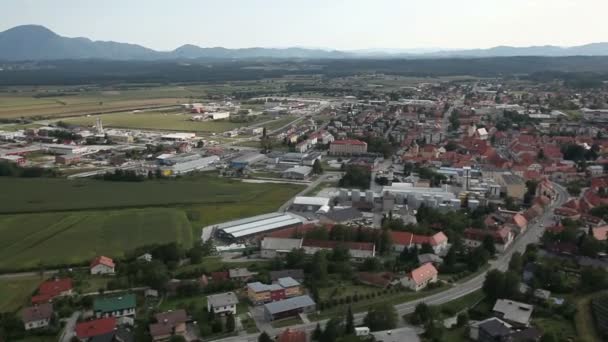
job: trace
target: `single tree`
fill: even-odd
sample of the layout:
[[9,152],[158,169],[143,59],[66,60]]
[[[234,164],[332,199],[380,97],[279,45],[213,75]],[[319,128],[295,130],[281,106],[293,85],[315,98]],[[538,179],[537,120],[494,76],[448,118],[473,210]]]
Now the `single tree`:
[[355,329],[354,318],[351,306],[349,305],[346,318],[345,333],[346,334],[355,334]]
[[317,159],[313,164],[312,171],[315,174],[320,175],[318,174],[323,174],[324,171],[321,163],[320,160]]
[[319,342],[322,337],[323,333],[323,331],[319,323],[318,322],[311,336],[312,340],[318,342]]
[[234,315],[230,314],[226,317],[226,330],[229,332],[233,332],[235,329],[235,319]]
[[258,338],[258,342],[273,342],[273,340],[265,331],[261,333]]

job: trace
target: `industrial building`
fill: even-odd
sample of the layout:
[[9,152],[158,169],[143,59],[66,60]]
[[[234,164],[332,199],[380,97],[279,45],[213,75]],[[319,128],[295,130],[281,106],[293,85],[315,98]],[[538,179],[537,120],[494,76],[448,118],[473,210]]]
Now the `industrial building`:
[[289,213],[271,213],[227,222],[212,226],[216,231],[219,237],[231,240],[236,240],[251,237],[262,233],[266,233],[274,230],[299,226],[303,224],[304,219],[296,215]]
[[166,141],[179,142],[183,142],[191,140],[195,138],[197,134],[193,133],[169,133],[171,134],[166,134],[161,136],[161,140]]
[[204,169],[209,167],[218,162],[221,159],[217,156],[212,156],[204,157],[200,158],[200,155],[198,159],[191,160],[162,167],[160,169],[163,175],[168,176],[174,176]]
[[329,198],[320,197],[295,196],[293,203],[290,207],[290,210],[296,212],[328,212],[330,208],[329,207]]
[[230,167],[238,169],[240,169],[248,167],[266,158],[264,155],[257,152],[250,152],[239,156],[233,159],[230,163]]
[[290,179],[303,180],[309,177],[312,172],[312,167],[306,166],[296,166],[291,168],[290,168],[282,172],[281,177],[284,178]]

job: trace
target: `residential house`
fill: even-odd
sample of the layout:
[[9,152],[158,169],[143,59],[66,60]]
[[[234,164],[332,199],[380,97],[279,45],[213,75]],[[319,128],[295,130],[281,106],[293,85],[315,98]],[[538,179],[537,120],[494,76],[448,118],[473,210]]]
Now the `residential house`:
[[88,341],[93,338],[105,335],[110,334],[116,330],[117,326],[117,319],[114,317],[109,317],[103,318],[82,322],[76,324],[75,329],[76,337],[81,341]]
[[529,304],[517,302],[512,300],[504,299],[498,299],[495,304],[493,308],[493,312],[495,316],[499,318],[512,325],[520,327],[525,327],[529,326],[532,314],[534,307]]
[[470,339],[474,341],[483,342],[487,342],[506,341],[506,337],[512,333],[512,326],[509,324],[495,317],[491,317],[482,321],[474,322],[470,324],[469,335]]
[[287,270],[271,271],[269,273],[271,281],[274,282],[281,278],[290,277],[301,283],[302,282],[304,281],[304,271],[301,269],[285,269]]
[[227,292],[225,293],[211,295],[207,296],[207,308],[209,312],[213,312],[220,315],[232,314],[236,314],[236,306],[239,302],[234,292]]
[[47,303],[57,297],[68,296],[72,295],[73,286],[72,283],[72,279],[68,278],[57,278],[48,280],[40,284],[36,295],[31,298],[31,304],[38,304]]
[[285,297],[288,298],[302,295],[303,293],[302,287],[300,283],[294,279],[290,277],[285,277],[277,279],[277,284],[282,287],[285,291]]
[[115,274],[115,266],[114,262],[111,258],[103,256],[98,256],[91,262],[90,267],[90,272],[92,275],[96,275]]
[[272,284],[268,285],[260,282],[256,282],[247,284],[247,292],[248,298],[254,305],[258,305],[266,303],[275,301],[279,301],[285,299],[285,289],[277,284]]
[[379,331],[371,332],[370,334],[374,339],[372,340],[379,342],[404,342],[402,341],[411,342],[421,342],[420,338],[418,335],[416,330],[410,327],[406,327],[404,328],[400,328],[388,330]]
[[95,298],[93,304],[93,310],[97,318],[110,317],[124,317],[126,316],[135,317],[136,311],[136,298],[134,294],[125,294],[120,296],[100,297]]
[[53,307],[51,303],[47,303],[25,308],[21,312],[22,321],[24,325],[24,328],[26,331],[34,329],[44,328],[48,327],[50,323],[53,316]]
[[285,318],[298,315],[301,313],[310,313],[315,311],[316,303],[307,294],[302,296],[294,297],[280,301],[268,303],[264,305],[264,310],[265,318],[269,321]]
[[407,274],[407,276],[402,279],[402,285],[409,288],[414,291],[418,291],[423,289],[427,287],[431,283],[435,283],[438,279],[438,271],[431,263],[427,263],[413,270]]
[[155,315],[156,323],[150,324],[149,329],[153,341],[166,341],[170,340],[172,336],[184,336],[187,332],[187,328],[186,324],[188,320],[188,316],[185,310],[179,308],[179,310],[160,313]]
[[489,235],[494,239],[494,243],[497,251],[503,252],[510,246],[513,241],[513,234],[510,228],[504,226],[495,230],[488,229],[488,230],[469,228],[465,229],[464,234],[464,245],[470,248],[475,248],[479,246],[483,243],[484,238]]
[[393,249],[398,252],[402,252],[405,248],[410,249],[416,247],[420,249],[422,245],[427,244],[431,246],[435,254],[442,254],[447,248],[448,238],[442,231],[430,236],[419,235],[408,232],[391,231],[391,238],[393,245]]
[[606,241],[608,238],[608,226],[599,226],[601,227],[596,227],[592,228],[592,234],[595,239],[599,241]]
[[250,280],[259,273],[257,272],[252,272],[250,271],[246,268],[236,268],[234,269],[230,269],[229,268],[228,273],[230,280],[244,282],[246,282]]

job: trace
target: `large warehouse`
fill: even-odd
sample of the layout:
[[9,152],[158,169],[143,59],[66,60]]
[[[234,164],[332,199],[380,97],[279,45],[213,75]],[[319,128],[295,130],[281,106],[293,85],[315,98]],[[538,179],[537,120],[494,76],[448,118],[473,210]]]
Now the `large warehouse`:
[[254,236],[262,233],[266,233],[274,230],[299,226],[303,224],[304,219],[296,215],[289,213],[280,213],[271,213],[223,223],[213,226],[219,237],[231,240],[237,240]]

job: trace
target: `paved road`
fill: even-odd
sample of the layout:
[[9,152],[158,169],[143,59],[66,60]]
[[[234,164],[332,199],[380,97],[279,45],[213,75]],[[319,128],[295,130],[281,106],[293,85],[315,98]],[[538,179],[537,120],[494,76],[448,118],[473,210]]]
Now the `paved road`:
[[[528,244],[537,242],[544,232],[544,227],[553,221],[553,209],[560,206],[567,201],[569,196],[565,188],[557,184],[553,183],[558,195],[545,214],[534,223],[530,225],[526,231],[516,239],[508,250],[491,263],[489,270],[496,269],[503,271],[507,270],[510,259],[514,252],[523,252]],[[487,271],[478,275],[445,291],[412,301],[405,303],[394,305],[400,317],[413,312],[417,304],[424,302],[431,305],[438,305],[443,304],[464,296],[481,288],[485,279]],[[230,338],[219,340],[225,342],[250,341],[257,341],[258,334],[251,334],[234,338]],[[315,329],[317,322],[292,326],[291,328],[303,330],[310,332]],[[361,323],[366,313],[356,313],[354,317],[357,324]],[[277,329],[268,329],[268,334],[274,335],[278,333]],[[322,325],[326,324],[327,320],[318,322]]]

